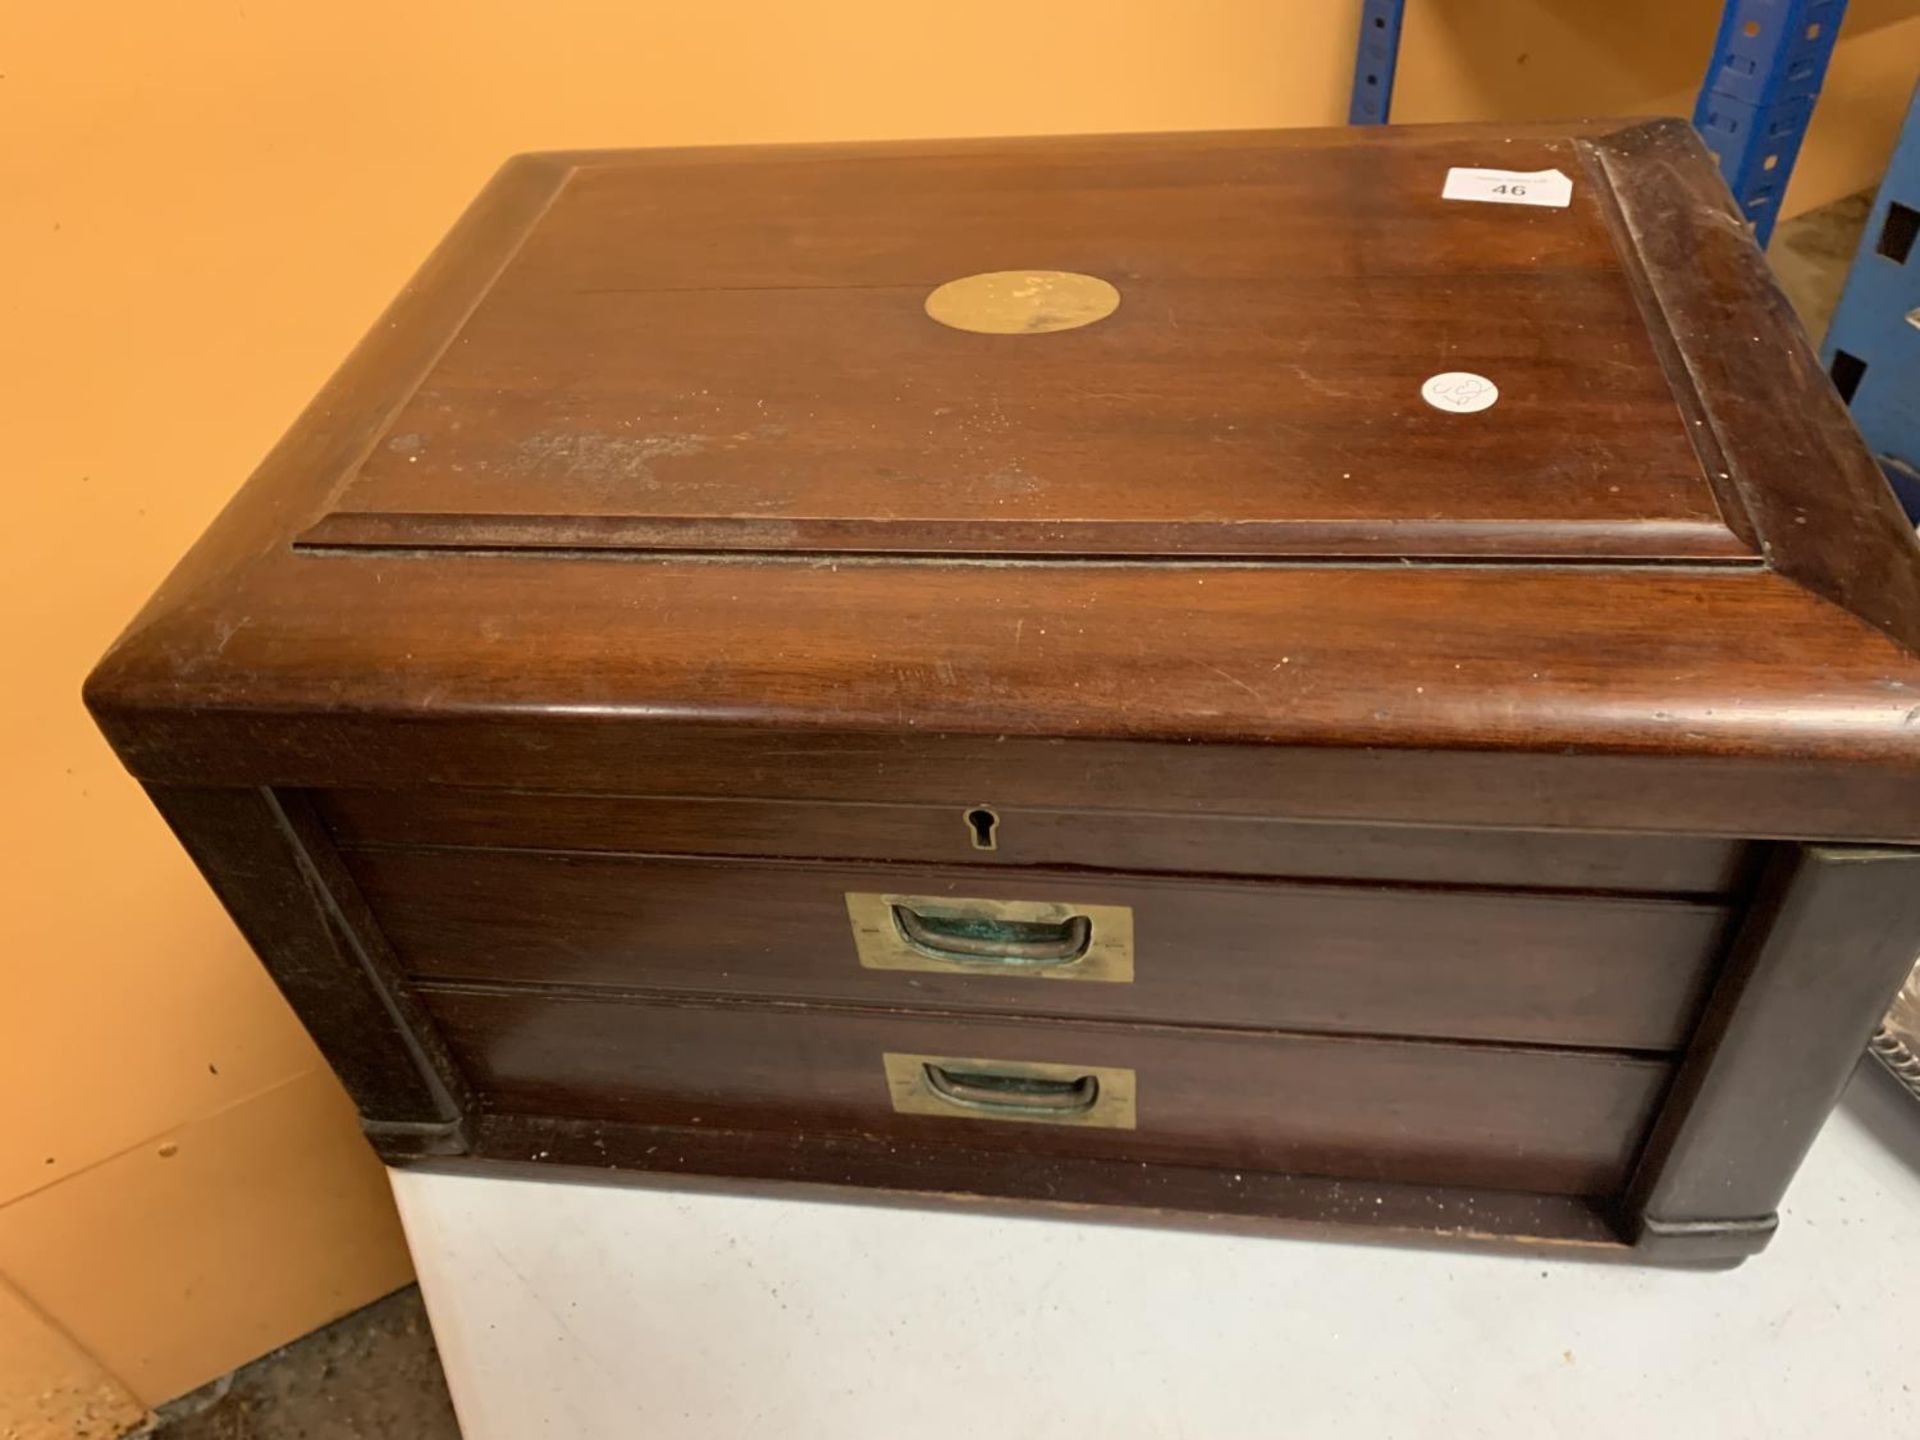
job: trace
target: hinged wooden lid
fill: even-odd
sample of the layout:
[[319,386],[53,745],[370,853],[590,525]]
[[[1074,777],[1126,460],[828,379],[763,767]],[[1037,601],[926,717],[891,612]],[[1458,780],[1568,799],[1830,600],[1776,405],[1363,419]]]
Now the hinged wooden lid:
[[[528,156],[505,168],[94,672],[86,697],[130,768],[163,785],[481,788],[1243,813],[1298,818],[1920,841],[1920,549],[1690,126],[1650,122]],[[1566,207],[1442,198],[1449,169],[1489,167],[1566,176]],[[1443,411],[1420,394],[1442,372],[1474,372],[1499,388],[1493,405]],[[1018,277],[942,298],[929,314],[937,287],[994,270]],[[1032,280],[1043,269],[1095,277],[1102,288]],[[1034,315],[1093,323],[1018,334]]]
[[[1757,562],[1755,544],[1686,374],[1668,351],[1605,172],[1579,138],[1476,135],[1351,144],[1322,131],[1305,144],[1286,134],[727,152],[644,152],[585,157],[324,515],[300,537],[306,546],[600,549],[972,555]],[[1565,177],[1568,205],[1442,198],[1452,169],[1489,166]],[[1495,403],[1470,410],[1422,386],[1454,371],[1491,381]],[[1012,271],[1012,286],[948,289],[942,319],[1016,333],[976,333],[930,315],[929,295],[966,277]],[[1086,319],[1074,328],[1022,328],[1032,318]]]

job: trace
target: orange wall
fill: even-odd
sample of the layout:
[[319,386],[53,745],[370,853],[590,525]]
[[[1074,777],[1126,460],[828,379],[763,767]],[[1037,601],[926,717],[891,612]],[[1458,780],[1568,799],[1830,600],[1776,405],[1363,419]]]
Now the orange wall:
[[[0,557],[13,701],[0,712],[8,812],[5,1000],[0,1011],[0,1355],[41,1355],[75,1393],[113,1393],[122,1409],[167,1398],[401,1282],[407,1266],[379,1175],[318,1056],[77,705],[83,672],[504,155],[532,147],[1338,123],[1343,117],[1358,0],[980,0],[936,6],[885,0],[712,0],[701,6],[513,0],[252,0],[142,4],[13,4],[0,37],[0,435],[9,483]],[[1718,8],[1708,0],[1412,0],[1399,118],[1685,109]],[[1919,7],[1859,0],[1799,194],[1816,200],[1857,187],[1875,173],[1920,54]],[[0,1407],[21,1378],[0,1371]]]

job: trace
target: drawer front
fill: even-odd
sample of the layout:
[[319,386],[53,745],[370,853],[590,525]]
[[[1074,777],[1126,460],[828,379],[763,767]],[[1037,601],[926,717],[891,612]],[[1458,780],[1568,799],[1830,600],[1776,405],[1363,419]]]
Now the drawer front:
[[1005,809],[983,800],[949,807],[841,802],[572,796],[434,788],[419,792],[333,792],[315,798],[343,845],[396,844],[1038,867],[1692,894],[1727,894],[1742,884],[1748,847],[1740,842],[1695,837],[1603,835],[1292,822],[1254,817]]
[[840,1132],[1049,1155],[1080,1155],[1413,1183],[1603,1196],[1620,1190],[1670,1072],[1666,1062],[1632,1057],[1425,1043],[1043,1022],[1012,1023],[825,1011],[737,1002],[666,1003],[430,986],[422,994],[461,1064],[496,1111],[766,1134],[769,1144]]
[[[1416,889],[876,867],[850,868],[536,853],[378,850],[350,854],[351,865],[405,967],[418,977],[710,993],[941,1009],[1653,1050],[1676,1048],[1691,1027],[1711,969],[1726,914],[1714,903]],[[1015,933],[1037,941],[1069,934],[1074,916],[1093,918],[1082,963],[1048,966],[939,957],[966,946],[951,917],[985,905],[1055,923]],[[914,937],[885,932],[918,914],[933,934]],[[1124,954],[1109,946],[1127,928]]]

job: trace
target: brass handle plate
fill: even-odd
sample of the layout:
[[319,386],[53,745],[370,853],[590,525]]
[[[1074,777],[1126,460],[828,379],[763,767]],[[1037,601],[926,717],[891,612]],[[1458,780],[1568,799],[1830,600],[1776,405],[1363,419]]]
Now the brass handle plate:
[[859,962],[865,968],[1129,983],[1134,979],[1134,927],[1131,907],[851,892],[845,898]]
[[1136,1074],[1129,1068],[886,1052],[883,1062],[894,1111],[906,1114],[1119,1129],[1136,1129]]

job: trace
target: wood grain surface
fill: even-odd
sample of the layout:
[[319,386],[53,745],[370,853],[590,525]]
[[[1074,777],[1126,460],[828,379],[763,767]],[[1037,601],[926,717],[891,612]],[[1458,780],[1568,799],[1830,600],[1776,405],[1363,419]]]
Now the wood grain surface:
[[[1889,887],[1920,841],[1920,552],[1690,129],[1662,122],[534,155],[511,162],[95,670],[85,697],[124,762],[148,784],[351,1088],[385,1157],[605,1163],[691,1175],[894,1187],[1261,1221],[1351,1223],[1350,1183],[1376,1186],[1385,1228],[1638,1245],[1650,1259],[1722,1264],[1766,1243],[1771,1214],[1919,921]],[[1141,944],[1133,983],[1070,985],[858,969],[842,926],[846,889],[1130,906]],[[1139,1128],[1108,1131],[893,1112],[879,1062],[886,1052],[1133,1070]],[[1111,316],[1056,334],[978,335],[927,318],[925,291],[967,273],[1030,267],[1095,273],[1121,293]],[[1451,165],[1562,169],[1575,197],[1565,210],[1441,201]],[[1465,416],[1425,405],[1420,382],[1453,369],[1486,373],[1500,400]],[[975,851],[966,812],[996,813],[996,849]]]
[[[316,792],[311,800],[344,846],[405,845],[842,859],[1383,881],[1597,891],[1721,895],[1743,888],[1752,865],[1749,846],[1706,837],[1295,823],[1252,816],[1210,816],[1176,812],[1025,809],[991,805],[992,795],[964,805],[894,804],[852,801],[542,794],[453,788]],[[967,815],[988,809],[992,849],[982,849]]]
[[[1195,275],[1278,274],[1271,257],[1233,260],[1231,242],[1200,222],[1223,198],[1147,184],[1175,161],[1276,186],[1292,166],[1398,176],[1512,147],[1533,156],[1581,151],[1575,192],[1597,198],[1558,218],[1525,207],[1443,209],[1410,222],[1433,256],[1388,238],[1361,247],[1383,283],[1470,257],[1460,230],[1566,224],[1520,258],[1494,239],[1486,268],[1527,294],[1609,295],[1618,364],[1572,326],[1530,332],[1535,374],[1581,391],[1571,414],[1600,415],[1617,369],[1632,398],[1618,443],[1653,445],[1669,419],[1696,467],[1688,502],[1609,500],[1577,426],[1519,519],[1581,533],[1582,507],[1630,506],[1637,524],[1718,513],[1726,534],[1754,536],[1765,566],[1450,564],[1388,545],[1390,562],[929,564],[925,561],[731,553],[706,560],[586,556],[577,551],[296,551],[291,542],[346,504],[359,475],[414,475],[452,514],[494,514],[469,474],[388,448],[401,412],[458,372],[526,267],[560,286],[553,269],[577,242],[580,289],[612,263],[601,243],[559,226],[574,184],[596,206],[636,172],[694,196],[707,169],[748,162],[693,152],[515,162],[108,657],[89,687],[90,704],[135,770],[182,783],[406,785],[407,782],[682,793],[791,794],[805,779],[730,752],[743,736],[764,756],[862,753],[858,763],[820,772],[822,786],[845,798],[910,799],[894,790],[928,752],[962,736],[1137,742],[1127,758],[1153,796],[1215,808],[1241,795],[1255,814],[1826,838],[1920,839],[1920,659],[1903,597],[1920,585],[1920,551],[1870,484],[1869,463],[1763,269],[1733,236],[1708,160],[1680,127],[1209,136],[926,149],[934,168],[997,173],[1013,210],[1040,189],[1013,176],[1079,174],[1096,191],[1087,160],[1133,155],[1143,256],[1184,225]],[[1387,487],[1409,525],[1479,525],[1506,503],[1502,465],[1459,428]],[[760,236],[781,287],[804,262],[829,283],[768,291],[710,288],[699,294],[857,296],[835,278],[857,260],[879,272],[899,257],[855,223],[813,262],[796,258],[766,211],[714,240],[714,276],[754,285],[739,247]],[[1041,750],[925,758],[965,787],[966,802],[1060,804],[1084,764]],[[1426,319],[1386,311],[1367,337],[1383,365],[1430,374],[1438,335],[1484,323],[1442,284]],[[815,147],[750,161],[837,195],[908,151]],[[529,402],[577,413],[579,435],[605,419],[594,352],[518,377]],[[1376,202],[1339,186],[1316,198],[1313,223],[1360,237]],[[1204,521],[1212,472],[1162,471],[1154,492],[1183,515]],[[879,429],[900,403],[870,372],[822,373],[816,382],[861,395]],[[1169,390],[1165,445],[1190,444],[1192,396]],[[962,343],[1075,343],[1101,326],[1036,338],[953,335]],[[1347,414],[1339,396],[1291,399],[1315,407],[1303,426]],[[980,212],[981,242],[1014,223],[994,207]],[[1297,500],[1320,472],[1309,466],[1286,479]],[[663,267],[659,294],[694,294]],[[1737,327],[1751,338],[1743,351],[1715,344]],[[1842,477],[1845,507],[1817,497]],[[888,746],[901,752],[884,772],[871,768]]]
[[[1581,170],[1576,140],[1407,137],[1397,145],[1332,148],[1268,137],[1164,137],[956,154],[856,146],[833,156],[743,148],[694,167],[639,153],[582,165],[331,510],[304,538],[315,544],[556,546],[887,553],[1757,558],[1726,526],[1606,225],[1604,175],[1584,172],[1568,209],[1472,204],[1440,199],[1450,165]],[[1118,313],[1070,334],[978,336],[929,322],[922,301],[942,283],[977,272],[1024,268],[1086,272],[1120,287]],[[1422,381],[1448,369],[1483,372],[1500,386],[1500,403],[1480,414],[1448,414],[1421,399]]]
[[1616,1262],[1640,1257],[1620,1228],[1615,1205],[1602,1198],[1418,1184],[1398,1184],[1265,1171],[1020,1152],[865,1135],[791,1134],[509,1115],[482,1115],[476,1122],[469,1154],[418,1161],[419,1167],[443,1172],[742,1194],[1054,1217],[1081,1223],[1147,1224],[1200,1230],[1496,1251],[1532,1257]]
[[1867,1041],[1920,952],[1920,853],[1852,847],[1808,847],[1777,856],[1718,983],[1675,1086],[1675,1100],[1655,1131],[1634,1180],[1633,1206],[1651,1243],[1683,1243],[1698,1229],[1771,1229],[1785,1188],[1863,1056]]
[[[807,1010],[752,1003],[638,1003],[572,994],[435,986],[421,991],[456,1054],[501,1111],[767,1132],[851,1133],[979,1145],[1010,1152],[1126,1158],[1350,1177],[1578,1194],[1609,1194],[1620,1186],[1670,1074],[1663,1061],[1608,1055],[1308,1037],[1183,1032],[1172,1029]],[[886,1051],[1132,1068],[1138,1076],[1138,1129],[1115,1131],[893,1113],[881,1063]]]
[[[352,868],[404,965],[418,977],[751,995],[895,1006],[1661,1050],[1683,1043],[1719,952],[1726,909],[1707,903],[1333,885],[1231,883],[1204,879],[888,867],[845,868],[504,852],[358,851]],[[1128,907],[1133,916],[1133,979],[1127,983],[1075,983],[1024,976],[862,969],[844,901],[850,891]]]

